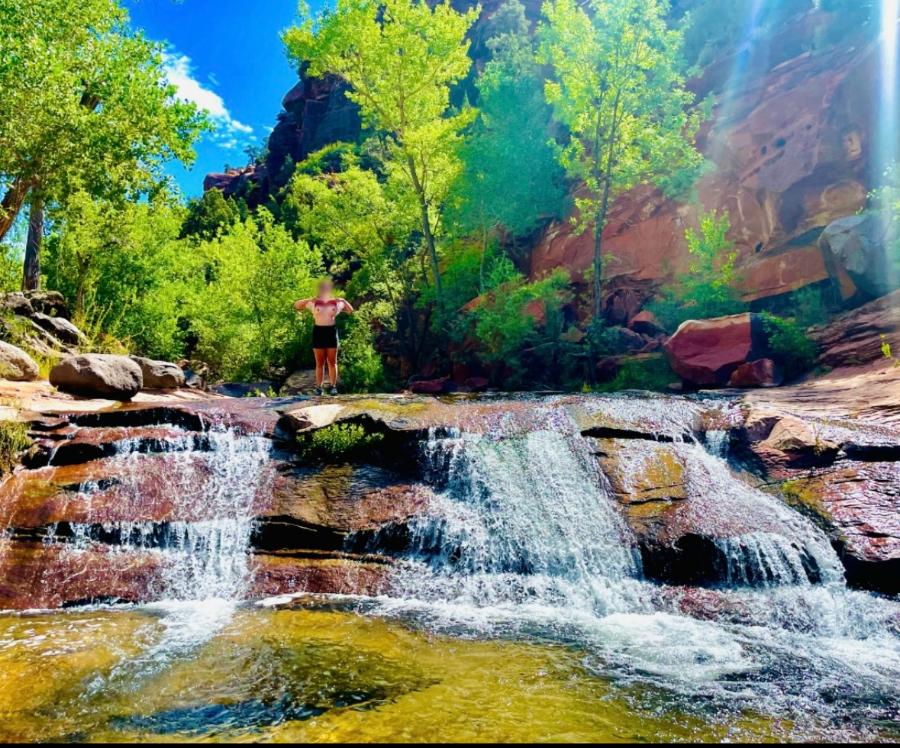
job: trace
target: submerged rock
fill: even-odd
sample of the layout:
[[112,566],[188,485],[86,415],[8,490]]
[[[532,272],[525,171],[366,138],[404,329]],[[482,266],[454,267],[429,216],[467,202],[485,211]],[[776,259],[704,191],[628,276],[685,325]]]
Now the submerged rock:
[[129,400],[139,392],[143,385],[143,376],[139,365],[126,356],[107,354],[84,354],[65,358],[50,371],[50,383],[63,391],[90,397],[106,397],[119,400]]

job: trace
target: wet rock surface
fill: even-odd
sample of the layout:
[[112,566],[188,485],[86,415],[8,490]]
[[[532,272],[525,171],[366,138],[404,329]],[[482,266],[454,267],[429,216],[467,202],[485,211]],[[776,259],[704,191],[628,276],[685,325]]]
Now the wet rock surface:
[[[645,577],[671,585],[769,584],[781,572],[815,584],[828,571],[801,547],[778,546],[796,514],[774,496],[767,499],[755,486],[767,487],[824,529],[840,556],[852,585],[896,593],[896,566],[900,553],[900,483],[897,426],[888,421],[861,421],[848,413],[827,418],[760,399],[771,391],[759,391],[740,400],[728,395],[712,400],[701,397],[573,395],[502,397],[356,396],[325,399],[212,398],[133,403],[87,412],[31,414],[31,436],[37,441],[27,463],[0,484],[0,524],[10,529],[0,557],[4,570],[15,564],[3,593],[4,607],[60,606],[92,599],[155,599],[164,592],[167,538],[182,527],[229,518],[216,501],[183,502],[182,494],[216,495],[224,464],[211,459],[222,433],[234,433],[229,449],[239,448],[244,435],[272,444],[263,467],[267,476],[245,505],[252,521],[246,594],[252,597],[309,592],[368,594],[390,588],[412,549],[416,526],[439,510],[444,485],[434,481],[422,451],[427,442],[465,432],[486,440],[519,439],[548,429],[583,439],[635,543]],[[378,438],[359,452],[311,445],[313,435],[350,427],[354,433]],[[770,552],[797,556],[788,572],[752,571],[748,559],[761,544],[775,543]],[[751,464],[759,475],[740,477],[719,458],[728,453]],[[83,568],[86,581],[69,582]],[[31,589],[40,575],[42,591]]]
[[[844,565],[849,584],[890,594],[900,593],[900,449],[900,424],[897,417],[900,402],[897,398],[898,373],[895,367],[883,367],[865,372],[851,370],[827,380],[796,386],[793,399],[784,394],[763,405],[751,398],[740,438],[745,439],[768,481],[787,501],[814,519],[827,532]],[[854,398],[840,398],[839,393],[850,391]]]

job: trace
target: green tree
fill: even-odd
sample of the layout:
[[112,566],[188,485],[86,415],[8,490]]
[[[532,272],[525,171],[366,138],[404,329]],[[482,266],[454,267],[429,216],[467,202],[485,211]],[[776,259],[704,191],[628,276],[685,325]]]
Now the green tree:
[[431,6],[423,0],[338,0],[336,7],[314,18],[304,13],[299,24],[285,32],[284,40],[290,55],[299,63],[308,63],[307,74],[314,76],[334,74],[351,86],[347,96],[359,106],[364,123],[386,141],[388,179],[400,179],[414,193],[420,216],[420,225],[439,300],[442,281],[436,245],[441,209],[460,167],[458,151],[462,131],[475,117],[473,109],[454,114],[449,111],[450,87],[465,77],[471,67],[466,34],[481,10],[478,6],[460,14],[447,1]]
[[199,198],[190,199],[187,206],[187,212],[181,232],[182,237],[194,236],[203,239],[211,239],[219,232],[225,230],[237,221],[246,219],[248,211],[244,202],[225,198],[222,192],[217,189],[209,189]]
[[309,315],[298,316],[291,306],[296,299],[313,295],[322,270],[321,255],[304,241],[294,239],[283,225],[275,223],[270,213],[261,207],[255,216],[196,246],[194,252],[203,266],[204,285],[187,302],[184,310],[190,326],[190,334],[196,339],[195,354],[210,365],[219,376],[246,380],[270,375],[272,368],[292,364],[308,350],[312,324]]
[[186,336],[183,314],[184,303],[202,280],[202,268],[187,243],[178,241],[184,210],[163,193],[153,200],[123,204],[95,199],[82,190],[69,197],[65,205],[51,213],[54,230],[49,236],[45,266],[48,284],[65,295],[75,311],[76,323],[99,343],[110,337],[123,342],[126,347],[155,357],[176,358],[182,355]]
[[544,98],[543,77],[534,55],[534,43],[523,7],[518,0],[507,0],[491,19],[492,35],[486,43],[492,54],[477,82],[479,115],[472,132],[461,151],[464,167],[455,185],[453,207],[450,214],[460,233],[478,236],[482,249],[480,291],[484,291],[484,260],[491,237],[499,232],[515,237],[529,234],[543,219],[561,216],[565,211],[567,194],[565,175],[556,158],[550,131],[551,111]]
[[[374,171],[360,167],[357,156],[345,151],[336,164],[331,158],[334,148],[313,154],[299,165],[287,189],[282,207],[282,216],[288,226],[321,252],[327,271],[333,276],[350,278],[346,291],[355,299],[364,300],[353,319],[354,331],[360,319],[397,335],[409,360],[416,361],[420,355],[425,331],[415,306],[416,276],[415,255],[410,248],[418,221],[416,203],[410,192],[382,179]],[[362,340],[362,331],[356,331],[354,340]],[[323,171],[324,165],[335,170]]]
[[693,98],[685,88],[680,65],[681,33],[666,26],[667,3],[662,0],[589,0],[582,6],[574,0],[552,0],[543,6],[545,20],[539,28],[540,58],[552,68],[552,79],[546,82],[545,93],[559,121],[567,127],[572,137],[560,153],[561,163],[570,175],[583,183],[584,191],[576,198],[580,227],[593,229],[593,313],[596,321],[601,317],[602,237],[611,203],[620,194],[638,185],[655,182],[668,193],[693,181],[693,172],[702,161],[692,142],[700,118],[687,112]]
[[173,86],[167,85],[160,45],[148,41],[129,27],[127,14],[116,0],[85,0],[75,4],[61,0],[0,0],[0,184],[6,189],[0,205],[0,240],[7,232],[27,199],[33,212],[25,263],[27,288],[38,285],[44,205],[54,201],[64,204],[66,197],[82,189],[106,200],[153,189],[164,161],[174,158],[189,162],[193,157],[191,146],[206,122],[195,106],[175,99]]

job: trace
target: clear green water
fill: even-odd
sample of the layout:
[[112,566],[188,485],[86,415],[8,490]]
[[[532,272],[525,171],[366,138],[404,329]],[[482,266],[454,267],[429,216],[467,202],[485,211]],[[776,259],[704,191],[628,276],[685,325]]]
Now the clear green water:
[[773,740],[791,736],[792,725],[749,713],[718,718],[699,709],[690,714],[667,706],[665,695],[617,685],[583,668],[583,652],[560,645],[499,641],[479,641],[426,634],[375,618],[327,610],[249,608],[220,612],[222,626],[208,638],[191,638],[205,612],[189,607],[176,612],[149,607],[0,616],[0,738],[4,741],[551,741],[719,741],[725,739]]

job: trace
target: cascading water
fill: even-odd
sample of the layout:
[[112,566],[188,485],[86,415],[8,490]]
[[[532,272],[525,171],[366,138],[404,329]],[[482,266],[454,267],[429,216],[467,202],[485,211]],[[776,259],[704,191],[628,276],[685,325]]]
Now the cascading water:
[[[140,496],[145,487],[148,460],[165,460],[161,491],[172,508],[172,517],[162,522],[134,522],[74,523],[69,526],[72,537],[71,547],[74,553],[97,539],[112,540],[122,552],[142,551],[159,554],[162,562],[157,596],[169,600],[239,599],[247,582],[249,546],[255,499],[266,491],[269,479],[271,441],[262,437],[237,435],[231,428],[214,427],[199,438],[195,433],[185,432],[165,440],[159,453],[148,455],[139,439],[127,439],[118,443],[112,467],[117,476],[117,493]],[[87,501],[101,487],[89,481],[78,488]],[[51,533],[46,542],[55,540]]]
[[605,494],[600,473],[586,443],[573,435],[551,430],[540,430],[509,438],[458,432],[445,437],[431,433],[423,451],[430,473],[443,489],[431,513],[412,522],[410,547],[415,559],[413,571],[400,578],[406,593],[479,606],[530,602],[586,607],[599,613],[624,607],[630,594],[628,581],[640,575],[640,560],[626,526]]
[[[589,439],[557,412],[534,430],[534,412],[528,428],[485,428],[430,434],[422,454],[437,495],[427,514],[411,522],[407,560],[390,594],[380,599],[375,607],[381,614],[415,620],[439,630],[558,639],[588,648],[588,666],[626,681],[650,683],[687,699],[686,708],[695,708],[698,695],[739,710],[748,704],[799,719],[826,717],[861,699],[866,705],[897,702],[896,676],[900,673],[900,645],[894,632],[898,605],[845,589],[841,564],[825,535],[807,519],[737,477],[726,462],[727,440],[714,434],[705,446],[691,437],[693,412],[674,412],[659,402],[609,399],[605,404],[622,422],[634,417],[637,406],[643,423],[658,421],[667,452],[683,465],[691,525],[708,531],[720,581],[712,591],[722,612],[718,621],[682,615],[683,605],[691,606],[692,588],[669,587],[644,580],[636,539],[624,522]],[[630,437],[619,441],[620,463],[635,483],[658,453],[659,442]],[[854,688],[835,694],[835,681],[854,680]]]

